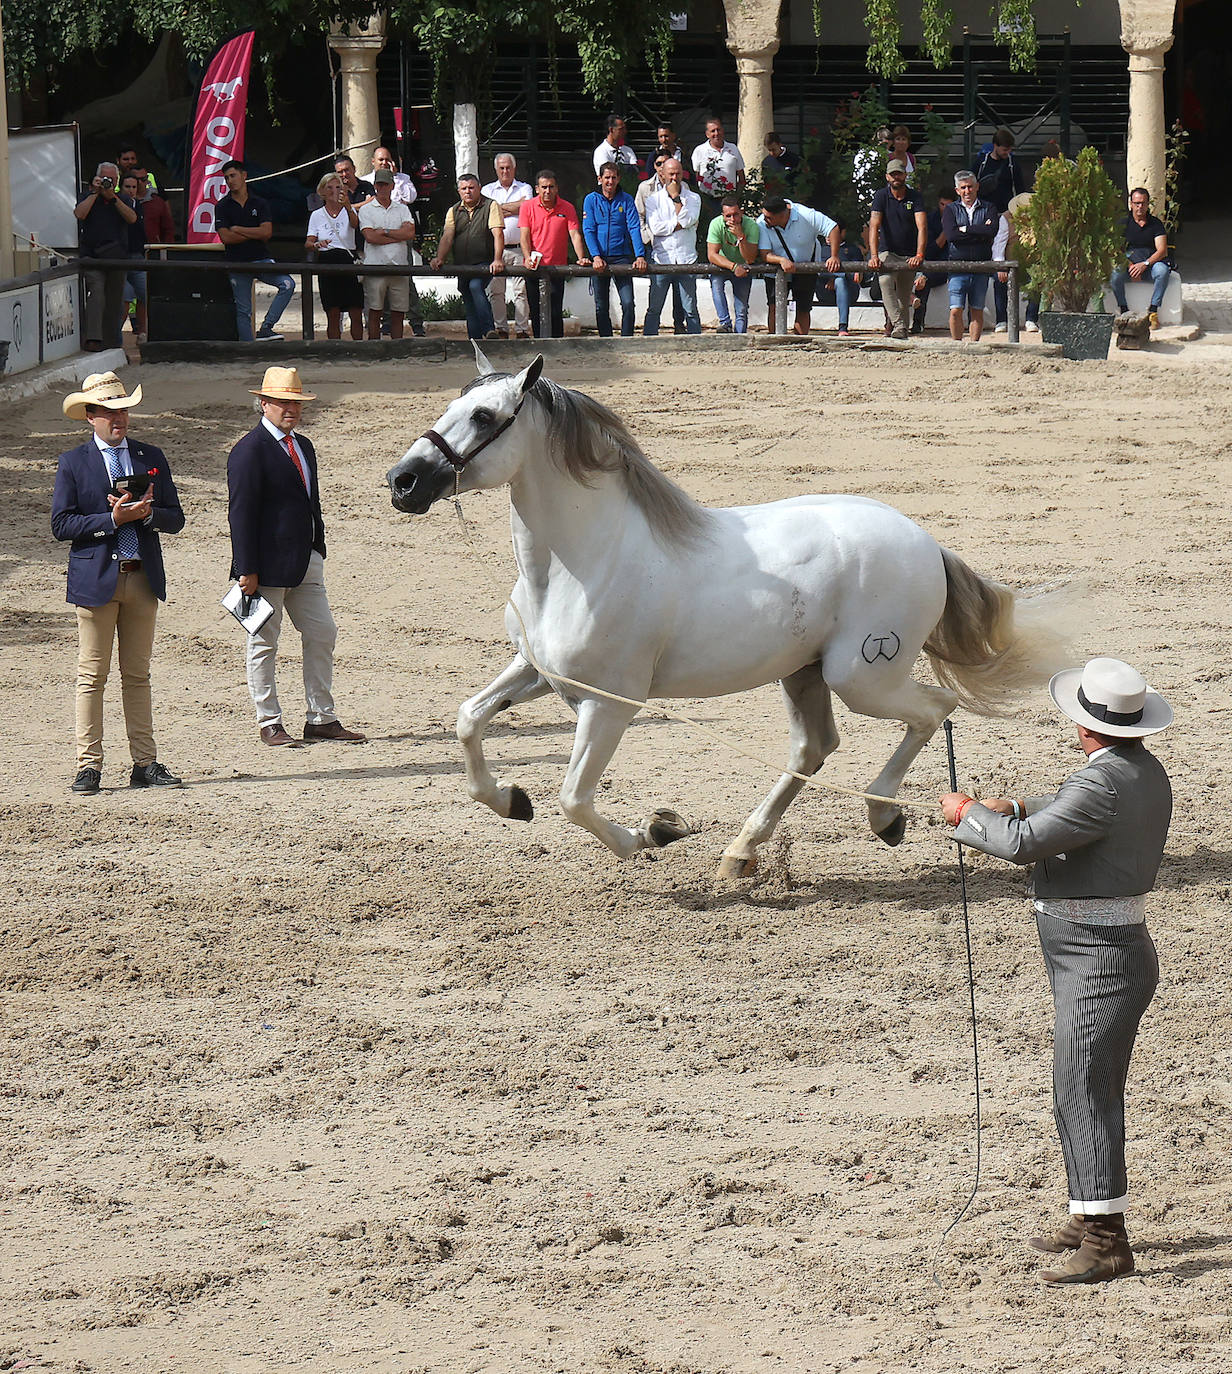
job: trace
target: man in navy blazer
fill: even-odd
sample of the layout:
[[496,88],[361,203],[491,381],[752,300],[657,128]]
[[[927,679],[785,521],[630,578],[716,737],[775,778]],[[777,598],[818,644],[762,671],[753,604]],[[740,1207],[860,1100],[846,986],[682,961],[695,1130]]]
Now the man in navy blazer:
[[333,655],[337,632],[324,586],[323,571],[326,548],[315,449],[296,429],[305,402],[316,398],[304,390],[296,368],[269,367],[259,389],[254,389],[262,415],[260,422],[233,447],[228,460],[229,519],[232,547],[231,574],[247,597],[259,592],[273,607],[273,614],[247,641],[247,677],[262,742],[272,746],[295,746],[301,743],[285,731],[275,683],[276,652],[285,609],[301,635],[306,712],[304,742],[321,739],[363,742],[366,736],[345,728],[337,718],[332,691]]
[[66,417],[85,421],[95,433],[85,443],[59,456],[50,523],[55,538],[72,543],[68,565],[67,602],[76,605],[79,637],[75,716],[78,771],[71,790],[84,795],[99,792],[103,757],[103,694],[117,638],[125,722],[132,758],[131,787],[178,786],[182,782],[157,761],[153,729],[150,666],[158,600],[166,600],[166,580],[158,532],[178,533],[186,523],[165,455],[158,448],[127,438],[129,411],[141,402],[141,386],[129,396],[114,373],[88,375],[81,391],[68,396],[62,405]]

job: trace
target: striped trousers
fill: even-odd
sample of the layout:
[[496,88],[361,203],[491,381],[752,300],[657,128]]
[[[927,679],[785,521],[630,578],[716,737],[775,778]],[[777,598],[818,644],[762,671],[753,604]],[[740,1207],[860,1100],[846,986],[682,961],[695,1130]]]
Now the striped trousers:
[[1128,925],[1092,925],[1035,912],[1055,1008],[1053,1089],[1054,1114],[1067,1170],[1071,1213],[1104,1214],[1124,1212],[1128,1198],[1125,1158],[1124,1089],[1138,1026],[1159,982],[1156,949],[1144,923]]

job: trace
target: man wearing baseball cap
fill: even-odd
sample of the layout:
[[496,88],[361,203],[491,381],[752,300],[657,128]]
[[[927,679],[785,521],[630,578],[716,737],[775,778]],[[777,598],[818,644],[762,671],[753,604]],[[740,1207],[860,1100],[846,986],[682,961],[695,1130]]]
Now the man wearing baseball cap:
[[326,547],[315,450],[311,442],[296,430],[305,403],[317,398],[305,390],[295,367],[267,367],[261,387],[253,390],[262,419],[231,450],[227,467],[232,558],[231,573],[247,597],[259,593],[273,606],[273,613],[259,629],[249,634],[246,655],[247,677],[262,742],[271,746],[297,746],[301,743],[286,731],[275,684],[276,653],[285,611],[301,635],[306,714],[304,740],[364,741],[365,735],[346,729],[337,718],[332,692],[333,658],[337,632],[324,585],[323,572]]
[[1087,762],[1050,798],[975,800],[958,792],[941,797],[941,806],[958,842],[1017,864],[1035,864],[1032,886],[1038,931],[1054,999],[1054,1112],[1068,1175],[1070,1216],[1054,1235],[1031,1238],[1033,1249],[1068,1256],[1040,1277],[1047,1284],[1094,1283],[1134,1271],[1134,1260],[1125,1229],[1128,1190],[1125,1157],[1124,1091],[1137,1028],[1159,981],[1156,951],[1145,923],[1146,899],[1155,882],[1171,819],[1172,795],[1167,773],[1141,741],[1172,723],[1173,711],[1133,667],[1116,659],[1098,658],[1055,675],[1049,686],[1054,703],[1074,722]]
[[76,609],[79,643],[75,717],[78,770],[71,790],[90,796],[100,791],[103,756],[103,694],[117,640],[124,718],[132,760],[130,787],[177,786],[182,782],[158,761],[154,738],[150,670],[158,600],[166,600],[166,580],[158,533],[178,533],[186,521],[162,450],[128,438],[129,411],[142,403],[141,386],[130,395],[114,372],[86,376],[81,388],[63,401],[64,415],[87,424],[94,431],[87,441],[59,456],[50,523],[56,540],[71,541],[66,598]]

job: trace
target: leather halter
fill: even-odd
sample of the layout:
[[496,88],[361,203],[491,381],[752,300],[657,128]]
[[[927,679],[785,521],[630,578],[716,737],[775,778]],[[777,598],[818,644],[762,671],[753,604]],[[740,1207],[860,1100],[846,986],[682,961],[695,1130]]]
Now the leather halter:
[[460,472],[487,447],[502,435],[515,421],[525,401],[527,393],[523,392],[511,415],[469,453],[465,455],[459,455],[449,442],[433,429],[426,430],[421,437],[430,441],[456,471]]

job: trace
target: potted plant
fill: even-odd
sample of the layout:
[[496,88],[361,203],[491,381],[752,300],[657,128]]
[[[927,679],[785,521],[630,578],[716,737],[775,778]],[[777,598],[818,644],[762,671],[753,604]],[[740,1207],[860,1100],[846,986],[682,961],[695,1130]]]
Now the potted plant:
[[[1124,252],[1124,199],[1104,170],[1093,147],[1086,146],[1073,161],[1058,157],[1043,160],[1037,173],[1030,203],[1019,213],[1030,245],[1030,289],[1049,305],[1039,318],[1044,341],[1060,343],[1067,358],[1106,358],[1115,320],[1102,309],[1103,288]],[[1096,313],[1088,309],[1097,294],[1100,302]]]

